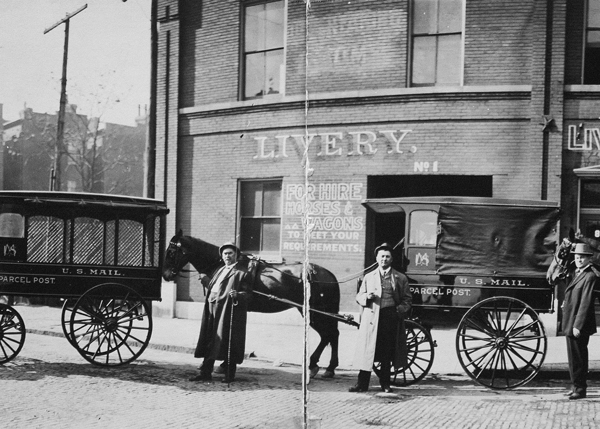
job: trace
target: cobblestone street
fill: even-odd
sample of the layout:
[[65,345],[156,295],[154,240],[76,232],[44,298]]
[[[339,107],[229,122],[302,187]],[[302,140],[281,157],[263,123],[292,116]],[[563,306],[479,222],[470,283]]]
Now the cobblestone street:
[[[197,361],[187,354],[148,349],[136,363],[120,368],[96,367],[84,361],[64,338],[30,334],[20,355],[12,362],[0,367],[0,382],[3,394],[1,409],[4,428],[97,428],[104,427],[127,428],[167,427],[182,428],[288,428],[301,427],[299,421],[302,411],[301,368],[295,365],[278,366],[264,360],[247,359],[239,369],[236,381],[229,386],[221,382],[221,376],[216,375],[212,382],[196,383],[187,379],[196,373]],[[355,372],[341,370],[332,381],[315,377],[309,386],[309,413],[315,421],[312,427],[331,428],[401,427],[422,428],[591,428],[600,425],[600,394],[598,378],[593,378],[587,400],[569,401],[562,395],[567,381],[545,371],[525,387],[510,391],[494,391],[478,386],[464,375],[430,375],[420,385],[394,389],[394,394],[381,394],[373,377],[369,393],[348,393],[346,389],[354,383]]]

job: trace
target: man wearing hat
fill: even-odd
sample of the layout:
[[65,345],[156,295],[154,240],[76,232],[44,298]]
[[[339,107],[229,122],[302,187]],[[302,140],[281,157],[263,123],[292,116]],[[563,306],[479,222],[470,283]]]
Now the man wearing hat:
[[364,392],[368,390],[370,376],[374,361],[381,362],[379,377],[380,385],[384,392],[391,393],[390,379],[391,363],[396,368],[400,368],[406,365],[407,355],[406,335],[404,325],[404,316],[411,309],[412,297],[407,279],[405,275],[391,268],[392,258],[392,248],[386,242],[374,249],[378,268],[366,274],[355,299],[362,308],[362,313],[354,362],[354,367],[359,369],[357,384],[349,389],[350,392]]
[[204,359],[200,369],[200,374],[189,379],[192,381],[211,381],[215,360],[224,360],[225,377],[222,381],[228,383],[234,380],[237,365],[243,362],[245,347],[247,308],[248,301],[251,296],[251,287],[247,270],[240,266],[237,260],[240,252],[235,244],[229,242],[219,247],[219,253],[225,265],[218,270],[208,285],[208,295],[206,299],[199,338],[194,357]]
[[576,243],[573,248],[575,270],[568,273],[568,281],[562,306],[563,313],[562,318],[562,330],[566,338],[569,368],[572,388],[567,394],[570,400],[582,399],[586,397],[588,366],[588,350],[589,336],[597,332],[594,310],[594,288],[600,276],[600,272],[591,264],[593,252],[589,245],[584,243]]

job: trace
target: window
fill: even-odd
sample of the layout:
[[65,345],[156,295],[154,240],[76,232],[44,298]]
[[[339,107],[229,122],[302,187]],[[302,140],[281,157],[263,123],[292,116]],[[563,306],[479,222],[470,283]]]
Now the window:
[[15,213],[0,213],[0,237],[17,238],[24,238],[24,218],[21,214]]
[[584,79],[584,84],[600,84],[600,0],[588,0],[586,27]]
[[65,263],[63,251],[65,232],[65,221],[59,218],[50,216],[30,216],[28,220],[27,261],[30,262],[53,263]]
[[411,245],[435,247],[437,242],[437,212],[433,211],[413,211],[410,216],[410,231],[408,244]]
[[240,247],[242,251],[257,253],[277,254],[280,250],[281,224],[281,193],[282,187],[281,180],[275,181],[246,181],[240,183]]
[[411,0],[412,44],[411,86],[433,86],[461,85],[463,5],[463,0]]
[[261,1],[259,2],[250,2],[244,6],[244,30],[243,39],[244,49],[242,62],[243,66],[243,98],[246,99],[266,97],[270,95],[283,93],[284,37],[284,1]]

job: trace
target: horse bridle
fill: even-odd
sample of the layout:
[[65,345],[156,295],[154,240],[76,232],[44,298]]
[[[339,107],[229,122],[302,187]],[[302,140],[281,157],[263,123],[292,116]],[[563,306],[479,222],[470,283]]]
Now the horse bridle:
[[182,247],[180,242],[170,241],[165,253],[167,258],[172,258],[173,262],[173,267],[172,271],[174,276],[178,276],[180,272],[190,272],[193,270],[182,270],[183,266],[188,262],[182,264],[182,259],[188,254]]

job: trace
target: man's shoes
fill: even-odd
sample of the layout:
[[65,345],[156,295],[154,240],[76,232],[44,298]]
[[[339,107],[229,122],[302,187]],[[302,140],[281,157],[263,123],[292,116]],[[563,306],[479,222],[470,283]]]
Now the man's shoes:
[[568,396],[567,397],[572,395],[574,392],[573,390],[569,390],[568,392],[564,393],[564,396]]
[[235,379],[236,378],[232,378],[226,377],[222,379],[222,383],[230,383],[234,381]]
[[574,392],[567,398],[570,400],[574,400],[586,398],[586,392]]
[[199,381],[211,381],[212,379],[212,378],[211,374],[201,373],[193,377],[191,377],[187,380],[196,382]]
[[369,389],[367,388],[363,388],[362,386],[356,385],[354,386],[349,388],[348,392],[365,392]]
[[393,393],[393,392],[390,386],[381,386],[382,391],[385,393]]

